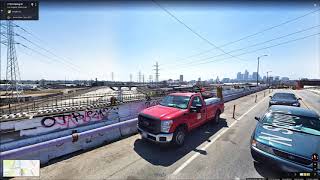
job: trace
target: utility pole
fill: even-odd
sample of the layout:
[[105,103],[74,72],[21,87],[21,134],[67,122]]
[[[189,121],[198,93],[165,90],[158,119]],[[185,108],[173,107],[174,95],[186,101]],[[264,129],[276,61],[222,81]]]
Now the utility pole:
[[259,75],[259,58],[261,57],[258,57],[257,71],[256,85],[257,87],[258,85],[258,83],[259,79],[258,81]]
[[132,82],[132,74],[130,74],[130,82]]
[[149,82],[151,85],[152,81],[152,75],[149,75]]
[[159,81],[159,74],[160,76],[159,71],[159,65],[157,61],[155,65],[154,64],[155,69],[152,70],[155,70],[155,82],[158,83]]
[[257,69],[257,73],[256,82],[256,86],[258,86],[259,80],[259,61],[261,57],[269,56],[267,55],[261,55],[263,56],[260,56],[256,59],[258,60]]
[[12,23],[12,21],[7,21],[7,57],[6,78],[7,81],[6,86],[6,94],[10,96],[8,104],[9,103],[10,104],[14,102],[20,102],[23,91],[22,86],[20,86],[20,75],[17,57],[16,54],[15,44],[14,37],[14,31]]

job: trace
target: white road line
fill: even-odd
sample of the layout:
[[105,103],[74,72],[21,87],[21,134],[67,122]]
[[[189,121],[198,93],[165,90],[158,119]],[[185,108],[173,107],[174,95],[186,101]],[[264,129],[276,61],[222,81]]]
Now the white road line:
[[302,96],[296,92],[292,90],[291,89],[292,93],[294,93],[298,98],[299,96],[302,100],[301,100],[305,106],[306,106],[309,110],[311,106],[311,110],[313,110],[317,112],[319,115],[320,113],[315,107],[314,109],[314,106],[312,104],[308,103],[303,100],[304,98],[302,98]]
[[[218,134],[208,143],[203,147],[200,149],[204,151],[205,150],[212,144],[228,130],[233,126],[241,119],[257,106],[259,104],[265,100],[268,96],[266,96],[260,101],[243,114],[228,127],[223,130]],[[182,170],[189,164],[197,157],[201,154],[198,152],[194,152],[196,153],[187,160],[179,167],[174,171],[172,175],[176,175]]]
[[[294,94],[296,95],[294,96],[298,96],[297,97],[302,99],[303,98],[292,90],[290,88],[290,91]],[[301,100],[308,110],[309,109],[310,109],[306,103],[302,100]]]

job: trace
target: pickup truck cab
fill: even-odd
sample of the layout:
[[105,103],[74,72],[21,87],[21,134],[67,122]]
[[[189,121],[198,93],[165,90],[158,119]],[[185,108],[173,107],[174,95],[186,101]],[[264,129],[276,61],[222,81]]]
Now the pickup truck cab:
[[173,93],[164,97],[160,103],[161,104],[145,109],[139,113],[138,118],[138,131],[142,136],[142,138],[161,143],[171,143],[178,146],[182,146],[184,143],[186,134],[192,130],[196,128],[209,121],[214,121],[212,122],[218,123],[220,118],[220,114],[224,111],[224,104],[222,100],[218,98],[211,98],[204,100],[201,93]]

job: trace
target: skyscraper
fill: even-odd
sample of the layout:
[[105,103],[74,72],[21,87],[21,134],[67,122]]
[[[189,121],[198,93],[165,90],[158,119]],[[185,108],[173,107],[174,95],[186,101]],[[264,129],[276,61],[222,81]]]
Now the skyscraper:
[[258,73],[257,72],[253,72],[252,75],[252,80],[256,80],[257,78]]
[[246,69],[244,75],[244,80],[248,80],[249,78],[249,73]]
[[239,80],[243,80],[243,74],[240,72],[238,72],[237,74],[237,78],[238,82]]
[[266,75],[265,77],[264,75],[262,80],[263,80],[265,83],[267,79]]

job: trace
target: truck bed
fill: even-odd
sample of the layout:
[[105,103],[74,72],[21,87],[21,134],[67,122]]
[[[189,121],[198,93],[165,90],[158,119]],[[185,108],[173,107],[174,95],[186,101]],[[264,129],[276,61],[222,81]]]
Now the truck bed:
[[215,104],[221,102],[221,100],[222,99],[218,98],[214,97],[216,98],[209,98],[204,100],[207,106],[210,105]]

